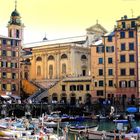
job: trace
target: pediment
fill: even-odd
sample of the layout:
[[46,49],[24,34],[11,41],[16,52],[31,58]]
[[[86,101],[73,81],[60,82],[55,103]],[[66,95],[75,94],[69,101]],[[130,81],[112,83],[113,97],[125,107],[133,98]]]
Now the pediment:
[[101,25],[97,23],[97,24],[94,25],[86,29],[88,31],[86,32],[93,33],[103,33],[103,34],[107,33],[107,30]]

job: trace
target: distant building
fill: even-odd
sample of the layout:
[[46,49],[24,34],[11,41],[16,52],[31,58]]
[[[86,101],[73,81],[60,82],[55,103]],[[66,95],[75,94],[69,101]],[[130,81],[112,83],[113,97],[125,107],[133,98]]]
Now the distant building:
[[11,14],[10,20],[7,27],[8,29],[8,37],[7,37],[0,35],[0,73],[0,91],[1,95],[10,94],[19,95],[20,93],[20,56],[21,44],[23,37],[23,31],[24,25],[22,24],[20,15],[17,10],[16,7],[15,9]]

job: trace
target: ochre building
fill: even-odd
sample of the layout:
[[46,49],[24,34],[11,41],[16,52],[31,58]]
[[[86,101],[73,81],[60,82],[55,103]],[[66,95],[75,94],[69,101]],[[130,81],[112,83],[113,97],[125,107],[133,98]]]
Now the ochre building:
[[84,103],[88,101],[89,103],[92,98],[91,92],[93,89],[91,82],[91,60],[90,45],[101,38],[102,35],[107,32],[101,25],[97,23],[93,26],[87,29],[87,34],[83,36],[73,37],[54,40],[46,40],[46,37],[43,41],[35,43],[31,43],[24,45],[24,49],[27,53],[29,49],[33,53],[28,55],[23,55],[23,60],[27,62],[27,58],[30,63],[28,66],[28,73],[23,70],[23,77],[40,87],[40,92],[42,92],[35,100],[40,100],[45,98],[47,102],[55,101],[59,102],[63,101],[68,103],[75,104],[78,102]]

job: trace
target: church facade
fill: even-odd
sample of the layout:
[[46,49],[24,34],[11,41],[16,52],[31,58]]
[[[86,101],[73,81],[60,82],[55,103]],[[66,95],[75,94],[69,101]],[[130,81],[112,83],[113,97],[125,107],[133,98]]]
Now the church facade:
[[24,49],[26,50],[31,48],[32,54],[33,55],[29,55],[31,65],[29,65],[29,74],[25,74],[28,75],[28,80],[35,82],[36,84],[40,84],[44,89],[48,89],[46,95],[49,101],[55,100],[59,102],[63,100],[72,104],[74,104],[78,101],[82,102],[84,103],[86,99],[86,96],[90,96],[92,99],[91,91],[93,88],[91,84],[91,65],[90,44],[91,44],[101,38],[102,35],[107,32],[101,25],[97,23],[97,24],[87,29],[87,34],[83,36],[73,37],[61,39],[53,40],[43,40],[42,42],[25,44]]

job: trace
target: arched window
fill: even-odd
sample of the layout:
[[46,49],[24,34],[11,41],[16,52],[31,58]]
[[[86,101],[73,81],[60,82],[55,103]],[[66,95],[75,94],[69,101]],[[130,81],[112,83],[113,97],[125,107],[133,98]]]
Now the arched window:
[[48,58],[48,60],[54,60],[54,56],[50,55]]
[[16,30],[16,38],[19,38],[20,34],[19,36],[19,30]]
[[81,58],[81,60],[86,60],[87,59],[86,55],[82,55]]
[[127,86],[127,81],[120,81],[119,83],[119,87],[122,88],[126,88]]
[[131,80],[131,81],[128,82],[130,88],[131,87],[136,87],[136,81]]
[[67,57],[67,55],[66,54],[62,54],[61,57],[61,59],[66,59]]
[[28,58],[27,57],[26,62],[30,62],[30,59]]
[[53,93],[52,96],[52,101],[57,101],[58,100],[57,93]]
[[42,61],[42,58],[41,57],[37,57],[36,60],[37,61]]
[[12,37],[12,30],[9,31],[10,37]]
[[66,74],[66,64],[62,64],[62,74]]
[[53,65],[49,65],[49,76],[51,80],[53,76]]
[[76,85],[70,85],[70,91],[76,91]]
[[84,88],[83,85],[77,85],[77,91],[83,91]]
[[40,76],[41,74],[41,66],[37,66],[37,76]]

